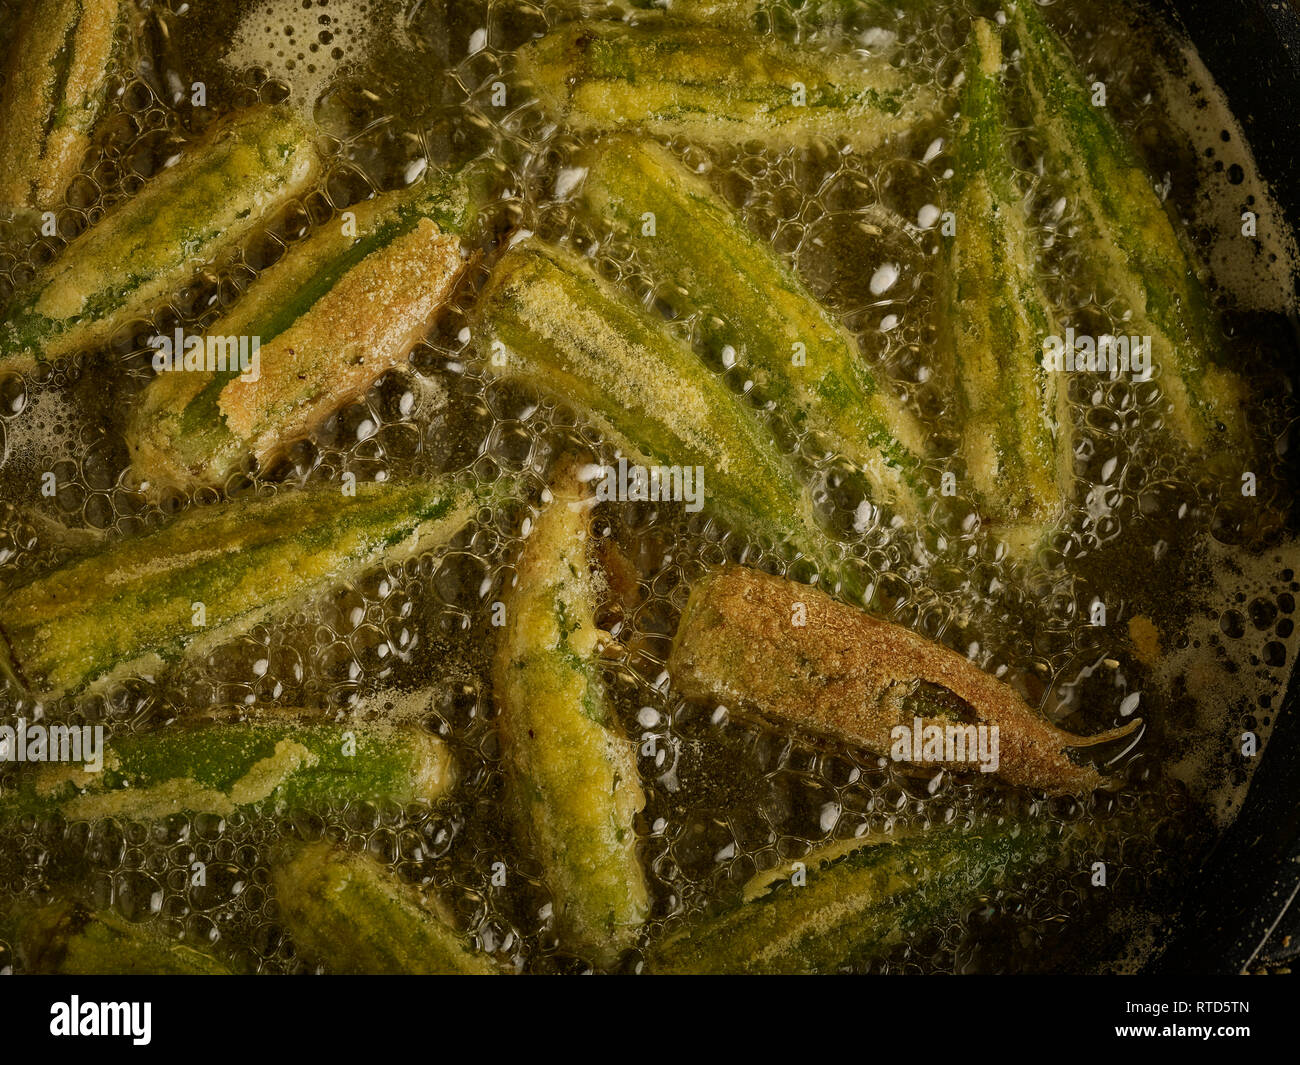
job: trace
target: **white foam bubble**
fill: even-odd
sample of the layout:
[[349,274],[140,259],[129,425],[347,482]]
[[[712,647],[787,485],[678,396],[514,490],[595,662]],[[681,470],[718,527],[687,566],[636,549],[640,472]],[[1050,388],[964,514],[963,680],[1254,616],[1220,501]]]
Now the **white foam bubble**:
[[377,36],[387,29],[398,33],[403,29],[400,10],[384,0],[314,0],[306,9],[300,0],[261,0],[242,17],[225,57],[227,65],[240,72],[257,67],[292,86],[291,102],[307,111],[312,108],[338,72],[365,59]]
[[[1300,261],[1295,239],[1266,182],[1259,173],[1250,145],[1224,94],[1194,48],[1184,47],[1181,57],[1187,68],[1185,76],[1165,63],[1159,63],[1169,118],[1197,145],[1203,158],[1208,147],[1222,165],[1219,169],[1203,168],[1196,204],[1198,220],[1220,235],[1209,248],[1208,259],[1214,278],[1240,307],[1256,310],[1286,312],[1294,305],[1294,285]],[[1255,238],[1242,235],[1246,208],[1254,214]],[[1201,91],[1188,92],[1189,85]]]
[[882,265],[876,269],[870,281],[870,290],[873,295],[882,295],[895,285],[898,279],[900,271],[898,264],[890,262]]

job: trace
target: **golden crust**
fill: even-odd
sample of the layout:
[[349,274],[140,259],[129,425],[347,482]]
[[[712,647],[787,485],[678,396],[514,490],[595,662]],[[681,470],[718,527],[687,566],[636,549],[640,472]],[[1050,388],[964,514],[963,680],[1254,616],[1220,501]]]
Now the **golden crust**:
[[[0,108],[0,207],[50,208],[61,198],[90,147],[90,134],[101,110],[113,57],[116,30],[123,17],[123,0],[62,0],[55,4],[31,4],[12,43],[8,82]],[[60,67],[67,73],[60,86]]]
[[261,351],[261,372],[258,380],[234,379],[223,389],[218,403],[230,430],[243,440],[263,463],[284,443],[308,432],[353,397],[364,393],[383,373],[399,364],[422,337],[449,296],[467,261],[458,238],[442,232],[434,222],[424,218],[415,229],[355,266],[301,318]]

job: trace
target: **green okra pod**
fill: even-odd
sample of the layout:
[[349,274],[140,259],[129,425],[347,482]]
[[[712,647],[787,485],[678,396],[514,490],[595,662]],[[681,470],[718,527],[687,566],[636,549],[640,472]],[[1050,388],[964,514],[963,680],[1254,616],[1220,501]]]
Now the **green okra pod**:
[[772,0],[614,0],[574,0],[558,5],[564,17],[576,20],[603,16],[626,19],[630,15],[639,18],[662,16],[675,21],[733,28],[749,28],[758,14]]
[[0,802],[0,812],[7,816],[60,814],[73,822],[113,817],[149,822],[179,813],[227,815],[259,806],[297,811],[355,801],[405,803],[436,801],[449,791],[455,780],[455,765],[446,744],[416,724],[339,724],[296,721],[282,711],[251,719],[186,721],[151,731],[118,735],[106,742],[97,771],[92,764],[55,763],[27,766],[19,775],[17,789]]
[[1087,793],[1104,784],[1103,778],[1093,766],[1073,764],[1064,751],[1114,741],[1134,732],[1141,720],[1095,736],[1079,737],[1055,727],[1029,707],[1010,686],[998,681],[963,656],[902,627],[881,621],[812,587],[736,565],[711,571],[694,585],[681,619],[667,666],[675,688],[688,698],[720,700],[742,709],[752,708],[779,722],[800,725],[844,739],[923,771],[988,772],[1009,783],[1060,793]]
[[22,970],[29,974],[66,975],[232,975],[232,969],[211,954],[175,940],[169,940],[147,926],[131,922],[110,910],[94,910],[75,900],[61,898],[42,907],[20,902],[9,915],[16,928],[15,949]]
[[[347,224],[332,222],[292,248],[254,283],[249,293],[183,353],[169,338],[159,338],[159,375],[144,392],[126,430],[136,476],[152,493],[167,487],[220,486],[252,454],[263,466],[294,439],[310,430],[401,362],[428,330],[469,260],[458,236],[472,218],[471,194],[465,179],[435,176],[410,189],[389,193],[354,209]],[[256,357],[218,370],[207,352],[235,341],[257,353]]]
[[730,345],[749,368],[765,397],[788,410],[796,422],[822,431],[835,448],[865,473],[877,502],[891,503],[910,514],[918,513],[925,490],[917,469],[926,446],[922,430],[907,409],[877,382],[844,328],[819,304],[791,268],[782,263],[768,245],[752,234],[708,185],[657,144],[616,139],[602,146],[591,162],[583,189],[590,208],[628,234],[640,233],[647,212],[655,218],[655,236],[637,240],[637,248],[656,273],[681,285],[709,311],[704,339],[719,350]]
[[630,457],[651,464],[704,470],[704,503],[736,527],[781,542],[789,542],[822,565],[833,568],[839,560],[837,545],[818,523],[811,496],[764,427],[707,367],[655,317],[601,279],[578,254],[528,238],[511,249],[499,262],[477,308],[478,340],[489,367],[504,376],[518,378],[577,407]]
[[103,344],[122,326],[151,312],[223,250],[233,246],[278,207],[310,188],[321,166],[310,129],[296,113],[259,104],[218,123],[175,164],[148,182],[143,189],[73,241],[50,266],[17,294],[0,325],[0,368],[22,370]]
[[1028,542],[1062,513],[1073,478],[1073,433],[1065,375],[1045,368],[1042,359],[1045,341],[1061,331],[1036,271],[1036,249],[1006,140],[1009,118],[1002,86],[1002,53],[999,32],[989,21],[975,20],[968,49],[950,197],[957,220],[955,236],[944,238],[945,269],[940,273],[939,343],[950,357],[962,413],[962,453],[984,516],[1008,538]]
[[970,832],[948,828],[891,838],[847,841],[814,851],[794,867],[783,870],[785,883],[763,874],[749,885],[744,903],[713,917],[703,917],[648,949],[645,967],[656,974],[818,974],[875,959],[1008,879],[1058,858],[1068,845],[1048,823],[1029,822]]
[[660,137],[681,136],[699,143],[725,145],[760,139],[769,146],[804,145],[819,137],[846,142],[858,150],[868,150],[930,118],[936,105],[933,93],[880,56],[852,60],[830,56],[745,33],[656,23],[639,26],[602,22],[565,24],[519,50],[518,71],[533,87],[547,112],[577,130],[634,130]]
[[341,850],[323,842],[306,844],[295,842],[283,844],[272,864],[272,879],[280,917],[301,954],[336,974],[363,975],[496,975],[503,971],[490,956],[470,948],[435,901],[424,899],[371,858]]
[[1077,238],[1086,243],[1099,287],[1119,297],[1130,314],[1125,326],[1138,338],[1149,338],[1151,364],[1169,408],[1169,427],[1188,447],[1241,449],[1250,440],[1243,410],[1244,385],[1224,364],[1226,342],[1200,278],[1197,267],[1136,151],[1104,106],[1093,106],[1092,92],[1066,48],[1034,3],[1022,2],[1015,6],[1011,20],[1022,52],[1021,64],[1034,126],[1044,144],[1050,169],[1067,180]]
[[502,752],[518,817],[540,860],[553,901],[562,944],[606,967],[633,945],[649,909],[648,889],[640,861],[635,819],[645,802],[630,741],[619,728],[599,673],[598,662],[602,638],[593,618],[601,588],[587,555],[591,499],[571,471],[563,473],[552,489],[554,498],[532,528],[517,568],[517,582],[505,600],[506,623],[494,662],[494,687]]
[[481,493],[450,481],[411,484],[363,483],[351,495],[332,485],[190,508],[160,530],[115,542],[95,554],[75,559],[0,597],[0,669],[22,686],[57,692],[114,676],[148,673],[188,653],[197,653],[242,632],[276,612],[284,612],[385,559],[407,556],[445,543],[498,493],[495,489]]
[[68,188],[90,147],[91,137],[107,102],[109,81],[132,6],[131,0],[47,0],[26,3],[6,52],[9,57],[0,98],[0,212],[54,208]]
[[[659,14],[670,21],[742,30],[781,25],[796,15],[807,25],[821,30],[837,26],[864,14],[877,17],[886,28],[892,26],[898,18],[932,13],[933,5],[927,0],[623,0],[624,7],[642,17],[649,14]],[[589,8],[608,8],[610,4],[589,0],[578,5],[582,14],[590,14]]]

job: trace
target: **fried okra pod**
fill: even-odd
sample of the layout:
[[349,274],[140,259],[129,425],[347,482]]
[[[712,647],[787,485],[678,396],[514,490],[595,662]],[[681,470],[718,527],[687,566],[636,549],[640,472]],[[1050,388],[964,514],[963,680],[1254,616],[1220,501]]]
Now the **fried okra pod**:
[[1077,239],[1085,243],[1099,289],[1117,296],[1130,314],[1125,326],[1133,336],[1150,337],[1152,367],[1168,405],[1170,430],[1192,449],[1241,449],[1250,443],[1243,410],[1244,386],[1224,363],[1226,342],[1201,280],[1199,270],[1139,156],[1106,107],[1093,105],[1092,92],[1067,49],[1034,3],[1018,3],[1009,19],[1021,49],[1021,61],[1033,125],[1045,148],[1050,170],[1067,180]]
[[745,901],[715,916],[699,918],[647,949],[646,969],[656,974],[822,974],[874,960],[1012,877],[1057,859],[1067,848],[1061,836],[1044,823],[1026,822],[965,832],[954,828],[941,828],[892,838],[850,841],[818,849],[779,876],[759,875],[747,888]]
[[708,481],[705,496],[717,511],[737,526],[827,554],[830,542],[818,524],[809,494],[763,427],[689,349],[650,314],[600,278],[579,255],[530,238],[516,245],[499,261],[477,308],[479,345],[490,369],[501,376],[523,380],[578,407],[630,453],[669,465],[704,468]]
[[593,213],[633,236],[641,232],[647,213],[655,220],[654,236],[635,240],[638,251],[658,276],[682,286],[707,312],[704,340],[720,352],[731,346],[767,399],[784,409],[795,424],[821,431],[832,446],[864,472],[877,503],[891,504],[913,517],[921,510],[926,488],[917,471],[926,446],[923,432],[906,407],[878,382],[845,329],[815,299],[791,268],[782,263],[769,245],[752,234],[702,178],[690,172],[668,152],[656,144],[620,138],[603,145],[590,161],[583,194]]
[[130,922],[112,910],[95,910],[73,899],[58,899],[46,905],[18,904],[10,914],[18,960],[24,973],[48,975],[231,975],[232,969],[212,955],[190,945],[167,939],[145,925]]
[[950,196],[957,222],[955,235],[944,239],[944,269],[940,271],[939,342],[951,363],[962,414],[962,454],[983,513],[998,533],[1018,544],[1033,543],[1063,512],[1073,480],[1073,428],[1067,400],[1066,376],[1043,366],[1043,349],[1048,337],[1061,332],[1036,270],[1036,249],[1006,141],[1009,119],[1002,86],[1002,52],[999,31],[987,20],[975,20],[968,47]]
[[[330,222],[294,247],[259,277],[235,307],[180,351],[165,337],[161,372],[143,393],[128,425],[127,438],[136,476],[152,495],[170,487],[220,486],[253,455],[263,467],[296,438],[308,432],[403,361],[445,305],[469,258],[458,236],[472,218],[471,192],[463,179],[444,174],[354,208],[346,223]],[[244,346],[240,358],[235,358],[235,345]]]
[[104,344],[123,326],[152,312],[183,287],[202,266],[236,244],[290,199],[308,190],[322,167],[309,126],[292,111],[257,104],[217,124],[185,151],[180,161],[147,182],[141,190],[71,242],[59,256],[16,294],[0,323],[0,369],[23,371]]
[[[47,816],[56,813],[71,821],[91,821],[110,817],[152,822],[177,813],[227,815],[261,805],[295,812],[349,802],[431,803],[447,793],[455,781],[454,761],[444,742],[415,724],[303,722],[282,710],[251,719],[183,721],[150,731],[118,735],[108,740],[100,752],[79,751],[84,761],[29,764],[19,773],[17,789],[0,802],[1,815]],[[53,725],[50,742],[68,746]],[[86,760],[97,752],[98,768]]]
[[770,719],[827,733],[925,770],[986,771],[1009,783],[1059,793],[1088,793],[1104,783],[1096,768],[1073,764],[1064,751],[1119,740],[1141,725],[1139,718],[1119,728],[1089,737],[1075,736],[1051,725],[1025,703],[1015,691],[961,655],[900,626],[881,621],[814,588],[745,567],[733,566],[710,571],[692,587],[667,665],[674,687],[689,698],[719,700],[730,706],[754,709]]
[[91,138],[107,102],[110,77],[121,54],[132,7],[131,0],[27,0],[5,51],[9,58],[0,95],[0,211],[51,210],[60,202],[90,148]]
[[531,530],[517,567],[517,581],[505,599],[506,623],[495,657],[493,674],[501,748],[517,817],[541,864],[553,901],[562,944],[602,966],[612,965],[634,942],[650,908],[648,890],[640,859],[635,817],[645,803],[631,743],[620,729],[600,674],[599,659],[603,637],[594,620],[601,585],[588,557],[591,496],[578,481],[575,468],[565,468],[552,488],[552,499]]
[[323,486],[190,508],[156,531],[119,540],[92,554],[78,557],[0,597],[0,672],[31,691],[68,692],[100,679],[152,672],[186,655],[203,651],[380,563],[442,545],[505,489],[477,490],[446,480],[426,483],[362,483],[350,495],[337,486]]
[[547,113],[578,131],[632,130],[658,137],[680,136],[700,144],[726,145],[758,140],[771,147],[807,145],[818,138],[842,141],[859,150],[871,149],[929,119],[935,108],[934,95],[880,55],[851,60],[715,28],[657,23],[642,26],[587,21],[562,25],[519,51],[518,72],[533,87]]
[[272,880],[280,917],[300,953],[335,974],[362,975],[494,975],[504,972],[490,956],[470,948],[437,901],[422,896],[371,858],[341,850],[325,842],[303,843],[282,843],[272,861]]

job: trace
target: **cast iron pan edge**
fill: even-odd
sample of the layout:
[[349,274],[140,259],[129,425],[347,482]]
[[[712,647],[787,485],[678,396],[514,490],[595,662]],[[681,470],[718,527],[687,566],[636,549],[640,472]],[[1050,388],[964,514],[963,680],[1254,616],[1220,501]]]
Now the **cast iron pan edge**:
[[[1278,963],[1300,954],[1300,750],[1300,670],[1294,668],[1275,725],[1240,814],[1209,855],[1175,921],[1173,935],[1164,953],[1147,967],[1155,973],[1237,973],[1264,963]],[[1300,14],[1283,0],[1161,0],[1160,6],[1196,45],[1204,62],[1228,96],[1233,112],[1244,127],[1258,165],[1295,233],[1300,233],[1300,28]]]

